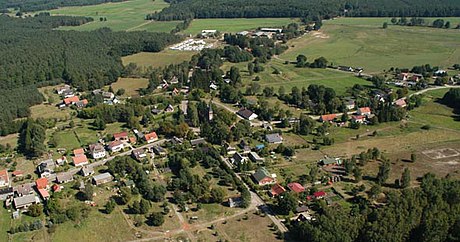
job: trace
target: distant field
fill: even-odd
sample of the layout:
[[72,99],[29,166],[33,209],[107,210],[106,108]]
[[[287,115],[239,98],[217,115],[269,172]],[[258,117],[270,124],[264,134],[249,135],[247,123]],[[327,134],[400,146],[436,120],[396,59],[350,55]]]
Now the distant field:
[[[393,67],[410,67],[428,63],[445,68],[460,62],[460,35],[458,30],[452,29],[437,29],[425,27],[405,27],[389,25],[388,29],[381,28],[383,22],[390,22],[390,18],[342,18],[325,22],[321,31],[308,34],[289,43],[290,48],[279,57],[293,61],[298,54],[305,54],[311,60],[320,56],[324,56],[330,61],[337,65],[347,65],[365,68],[365,72],[376,72]],[[455,27],[460,18],[447,18]]]
[[168,49],[157,53],[153,53],[143,52],[136,54],[128,56],[122,58],[123,64],[126,65],[130,63],[134,63],[139,66],[150,67],[148,66],[157,67],[161,67],[166,66],[172,64],[176,64],[180,63],[184,61],[189,61],[192,56],[198,52],[190,51],[176,51]]
[[191,34],[197,34],[201,32],[201,30],[208,29],[213,29],[217,30],[221,32],[237,32],[241,31],[254,29],[258,27],[282,27],[290,23],[294,22],[298,22],[298,19],[284,18],[265,18],[245,19],[240,18],[236,19],[197,19],[193,20],[189,28],[184,31],[184,33]]
[[122,89],[126,90],[124,96],[139,96],[139,92],[138,92],[140,88],[146,88],[148,85],[148,79],[144,78],[119,78],[117,82],[116,82],[111,85],[113,89],[113,90],[117,91],[118,89]]
[[[62,15],[85,16],[92,17],[95,21],[81,26],[73,27],[65,27],[59,28],[65,30],[92,30],[104,27],[108,27],[114,30],[125,30],[129,31],[140,30],[145,30],[155,32],[168,32],[176,26],[177,22],[158,22],[146,21],[145,18],[146,14],[161,10],[170,5],[162,0],[132,0],[118,3],[109,3],[97,5],[86,6],[66,7],[50,11],[52,15]],[[103,18],[107,18],[107,21],[100,21],[101,16]]]

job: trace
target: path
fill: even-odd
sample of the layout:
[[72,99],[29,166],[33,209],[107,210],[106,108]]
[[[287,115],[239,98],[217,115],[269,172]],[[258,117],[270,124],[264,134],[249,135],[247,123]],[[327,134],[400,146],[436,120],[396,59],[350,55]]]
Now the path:
[[413,96],[414,95],[419,95],[429,91],[435,90],[455,88],[460,88],[460,86],[445,85],[445,86],[432,87],[430,88],[424,89],[409,95],[409,97]]
[[143,23],[136,26],[134,26],[126,30],[128,33],[128,31],[132,31],[137,29],[141,27],[149,24],[153,22],[154,21],[147,21]]

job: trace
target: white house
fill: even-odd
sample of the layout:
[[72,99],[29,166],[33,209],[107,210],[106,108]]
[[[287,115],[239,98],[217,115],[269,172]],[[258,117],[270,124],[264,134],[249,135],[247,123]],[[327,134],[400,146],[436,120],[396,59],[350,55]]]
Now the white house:
[[97,143],[95,144],[91,144],[89,147],[90,153],[93,158],[96,159],[104,158],[106,156],[106,152],[104,148],[101,144]]

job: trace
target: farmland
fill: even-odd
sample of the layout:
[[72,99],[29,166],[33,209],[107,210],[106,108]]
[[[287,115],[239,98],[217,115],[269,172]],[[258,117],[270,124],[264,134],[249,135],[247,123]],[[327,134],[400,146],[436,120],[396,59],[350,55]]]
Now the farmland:
[[[377,72],[394,67],[409,67],[428,63],[446,68],[460,61],[460,36],[457,29],[438,29],[426,27],[406,27],[389,25],[388,29],[382,29],[382,22],[390,22],[389,18],[340,18],[334,20],[326,21],[320,32],[309,34],[289,42],[290,48],[280,57],[293,61],[298,54],[304,54],[311,60],[320,56],[324,56],[330,61],[337,65],[359,66],[364,68],[366,72]],[[451,18],[452,24],[459,22],[459,18]]]

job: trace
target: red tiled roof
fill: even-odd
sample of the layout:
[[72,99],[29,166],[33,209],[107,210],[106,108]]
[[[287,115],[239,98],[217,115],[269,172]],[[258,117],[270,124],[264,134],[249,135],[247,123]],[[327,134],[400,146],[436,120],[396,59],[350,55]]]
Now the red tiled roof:
[[361,113],[370,113],[371,111],[370,107],[363,107],[359,109]]
[[285,192],[287,190],[284,187],[278,184],[275,184],[271,189],[271,193],[274,197],[275,196],[279,195]]
[[123,132],[113,134],[115,140],[116,140],[124,138],[128,138],[128,132],[125,131]]
[[78,96],[74,96],[72,97],[66,98],[64,99],[64,103],[67,105],[80,101]]
[[88,162],[88,160],[86,156],[87,155],[80,155],[72,158],[73,160],[74,165],[76,166],[84,164]]
[[353,115],[352,118],[354,120],[361,120],[365,118],[363,115]]
[[5,169],[3,170],[1,170],[0,173],[0,179],[5,181],[7,184],[9,181],[8,171]]
[[145,138],[147,141],[151,140],[155,140],[159,138],[158,137],[156,133],[157,132],[150,132],[152,133],[145,134]]
[[336,114],[329,114],[327,115],[322,115],[321,118],[322,121],[332,121],[336,118]]
[[35,183],[38,190],[39,189],[45,189],[47,187],[48,183],[48,179],[46,178],[41,178],[37,179]]
[[83,148],[81,148],[73,150],[74,157],[75,155],[76,157],[79,156],[84,155],[84,153],[85,153]]
[[403,107],[407,105],[406,101],[403,99],[399,99],[395,101],[395,105],[400,106],[398,107]]
[[85,106],[86,105],[88,104],[88,100],[87,99],[83,99],[82,102]]
[[123,144],[123,142],[119,141],[111,141],[113,142],[109,143],[108,148],[111,149],[114,147],[118,146]]
[[52,190],[55,192],[57,192],[61,190],[60,186],[56,184],[55,183],[52,187]]
[[322,197],[326,196],[326,192],[322,191],[317,191],[319,192],[315,192],[313,195],[315,198]]
[[44,189],[38,189],[38,191],[40,195],[42,198],[46,198],[50,197],[50,195],[48,191]]
[[305,190],[305,189],[301,184],[294,182],[295,183],[290,183],[288,184],[288,188],[292,191],[296,193],[304,192]]
[[23,171],[17,170],[15,172],[14,170],[12,174],[14,175],[12,176],[21,176],[25,173]]

